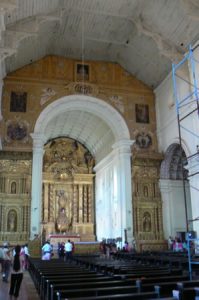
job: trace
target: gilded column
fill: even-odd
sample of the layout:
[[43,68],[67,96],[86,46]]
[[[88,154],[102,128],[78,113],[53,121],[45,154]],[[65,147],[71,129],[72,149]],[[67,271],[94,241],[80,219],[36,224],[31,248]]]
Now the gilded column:
[[5,193],[6,189],[6,180],[4,176],[3,178],[2,191],[2,193]]
[[28,229],[27,222],[27,205],[25,205],[24,208],[24,231],[27,232],[27,227]]
[[26,191],[26,181],[27,181],[25,177],[23,180],[23,192],[25,195]]
[[49,197],[48,190],[49,187],[48,183],[44,183],[44,222],[48,222],[49,207],[48,206],[48,195]]
[[0,205],[0,231],[2,231],[2,205]]
[[154,207],[154,228],[152,228],[153,235],[155,232],[155,237],[153,238],[157,239],[159,234],[158,229],[158,223],[157,225],[158,220],[158,216],[157,207]]
[[79,223],[82,223],[83,221],[83,188],[82,184],[79,184],[79,200],[78,198],[79,202]]
[[78,201],[77,196],[77,186],[78,185],[74,184],[73,189],[73,195],[74,209],[74,216],[73,214],[74,222],[76,223],[78,222],[78,218],[77,209],[78,211],[77,204],[77,199]]
[[51,222],[55,221],[54,216],[54,211],[55,207],[53,199],[54,195],[54,188],[53,184],[50,184],[48,198],[49,196],[48,207],[49,212],[48,210],[49,221]]
[[93,216],[92,211],[93,207],[92,202],[92,185],[89,185],[88,188],[88,222],[93,222]]
[[159,211],[159,219],[160,233],[160,238],[163,239],[164,238],[163,235],[163,223],[162,219],[163,221],[162,211],[162,207],[160,204]]
[[87,222],[88,212],[88,195],[87,190],[87,186],[86,183],[83,187],[83,222],[85,223]]
[[2,211],[2,231],[7,231],[7,221],[6,216],[7,218],[6,213],[5,206],[3,206]]
[[41,214],[42,192],[42,174],[43,158],[43,154],[44,136],[39,134],[31,134],[31,136],[33,140],[33,153],[32,174],[32,188],[31,195],[32,193],[31,210],[31,218],[30,235],[31,239],[33,239],[35,234],[39,236],[41,229]]

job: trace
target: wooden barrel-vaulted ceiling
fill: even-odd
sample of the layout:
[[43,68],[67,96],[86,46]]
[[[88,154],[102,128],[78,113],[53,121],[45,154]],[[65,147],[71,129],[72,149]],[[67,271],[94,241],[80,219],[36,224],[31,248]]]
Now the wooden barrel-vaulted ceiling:
[[198,32],[199,20],[199,0],[155,0],[151,1],[141,0],[0,0],[1,31],[0,52],[0,62],[5,64],[5,74],[10,72],[50,54],[77,59],[110,61],[120,63],[122,67],[152,88],[157,86],[171,70],[171,61],[180,59],[187,49],[187,44],[196,42],[199,36]]

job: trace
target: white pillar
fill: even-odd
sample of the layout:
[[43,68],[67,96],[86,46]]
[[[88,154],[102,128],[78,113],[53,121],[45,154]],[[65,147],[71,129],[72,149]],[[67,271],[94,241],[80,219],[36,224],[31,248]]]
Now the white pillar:
[[[113,185],[113,180],[111,179],[111,175],[113,172],[113,159],[112,153],[101,161],[95,168],[96,174],[95,178],[96,178],[95,182],[96,190],[95,195],[96,193],[96,232],[97,238],[100,242],[104,238],[108,239],[109,238],[115,238],[119,236],[114,232],[114,227],[115,222],[113,222],[112,211],[113,207],[111,206],[112,202],[113,195],[111,195],[110,191]],[[117,214],[117,223],[119,218]]]
[[185,167],[189,170],[189,174],[195,174],[195,175],[189,177],[190,187],[191,198],[192,212],[192,220],[193,230],[196,231],[197,235],[197,238],[199,238],[199,174],[196,174],[199,170],[199,159],[198,157],[194,157],[189,164]]
[[115,238],[122,237],[123,244],[125,239],[125,229],[127,233],[127,239],[129,243],[132,243],[133,232],[132,211],[132,201],[131,178],[131,146],[134,142],[126,139],[113,144],[113,151],[108,156],[95,166],[96,176],[96,229],[97,239],[100,240],[103,238]]
[[45,139],[44,140],[44,135],[36,134],[31,134],[31,136],[33,140],[33,151],[32,172],[32,190],[31,209],[31,213],[30,234],[30,238],[33,239],[35,235],[39,235],[41,232],[41,214],[42,192],[42,177],[43,155],[43,147]]
[[172,214],[171,207],[171,193],[170,180],[159,180],[159,185],[162,198],[162,204],[163,222],[163,229],[165,238],[168,239],[169,236],[175,236],[175,234],[173,231],[173,226],[171,214]]
[[121,235],[123,243],[125,242],[125,230],[127,235],[127,240],[131,245],[133,237],[133,215],[132,210],[133,212],[132,201],[132,192],[131,183],[132,185],[131,176],[131,147],[134,141],[126,140],[122,140],[117,142],[113,145],[115,159],[114,160],[118,167],[118,175],[117,173],[119,185],[118,194],[118,198],[120,202],[121,210]]

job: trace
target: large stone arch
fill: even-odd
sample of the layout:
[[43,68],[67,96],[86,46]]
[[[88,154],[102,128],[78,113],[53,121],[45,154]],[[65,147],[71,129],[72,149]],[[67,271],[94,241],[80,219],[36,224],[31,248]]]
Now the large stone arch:
[[187,173],[185,168],[183,167],[187,164],[187,160],[185,152],[181,146],[177,143],[172,143],[167,149],[165,153],[165,158],[162,163],[161,166],[160,173],[160,177],[161,179],[180,180],[187,177]]
[[58,116],[61,112],[66,111],[83,110],[91,113],[98,116],[106,122],[109,126],[113,132],[116,140],[117,141],[124,139],[130,139],[130,136],[128,128],[122,116],[112,106],[108,104],[104,101],[97,98],[88,96],[80,95],[71,95],[69,96],[65,96],[55,101],[47,106],[41,113],[35,124],[34,132],[35,134],[39,133],[45,133],[46,127],[51,119],[56,116]]
[[[160,174],[160,188],[162,197],[163,209],[163,224],[165,237],[173,236],[173,237],[188,230],[188,220],[192,219],[191,206],[190,190],[189,181],[187,180],[188,174],[187,166],[188,162],[185,150],[183,148],[180,144],[175,142],[170,145],[167,149],[165,153],[165,157],[161,165]],[[192,229],[192,224],[189,224],[190,230]]]
[[[70,95],[61,98],[48,105],[40,114],[36,122],[33,134],[31,135],[33,139],[33,159],[32,182],[31,224],[31,237],[40,233],[41,198],[42,190],[41,181],[42,183],[42,168],[43,146],[50,138],[54,138],[57,136],[49,136],[48,131],[50,122],[65,113],[77,111],[85,111],[100,119],[105,123],[107,127],[112,133],[111,138],[108,142],[110,143],[110,152],[99,160],[95,168],[96,174],[96,182],[101,182],[104,180],[110,179],[106,184],[110,185],[110,189],[115,190],[115,185],[117,182],[117,193],[113,195],[113,192],[108,194],[103,191],[99,194],[99,188],[96,194],[96,203],[101,203],[100,209],[96,209],[98,213],[97,220],[101,220],[104,225],[103,230],[98,225],[97,234],[97,238],[100,239],[103,237],[111,238],[122,237],[124,242],[125,231],[131,240],[133,231],[132,224],[132,207],[131,184],[131,166],[130,162],[132,141],[130,139],[130,133],[125,121],[119,112],[104,101],[97,98],[81,95]],[[114,225],[110,222],[104,222],[110,218],[110,210],[114,198],[117,202],[114,213],[117,214],[117,221]],[[87,148],[95,155],[95,151],[92,151],[92,146],[80,137],[79,141],[84,143]],[[105,229],[105,224],[109,226],[109,230]],[[107,194],[102,199],[100,194]],[[102,190],[105,184],[99,185]],[[106,206],[106,214],[104,214],[104,206]],[[66,136],[71,136],[65,131]],[[100,218],[103,213],[103,220]],[[107,206],[107,201],[110,204]],[[114,219],[113,213],[111,216]]]

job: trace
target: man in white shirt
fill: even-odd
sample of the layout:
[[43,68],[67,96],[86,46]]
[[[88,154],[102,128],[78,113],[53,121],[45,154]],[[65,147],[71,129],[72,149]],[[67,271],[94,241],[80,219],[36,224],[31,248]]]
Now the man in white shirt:
[[42,260],[50,260],[51,258],[52,250],[52,246],[51,246],[49,241],[45,241],[47,242],[43,245],[42,250]]
[[72,243],[71,243],[69,239],[68,242],[65,243],[65,257],[66,261],[71,259],[73,247]]

